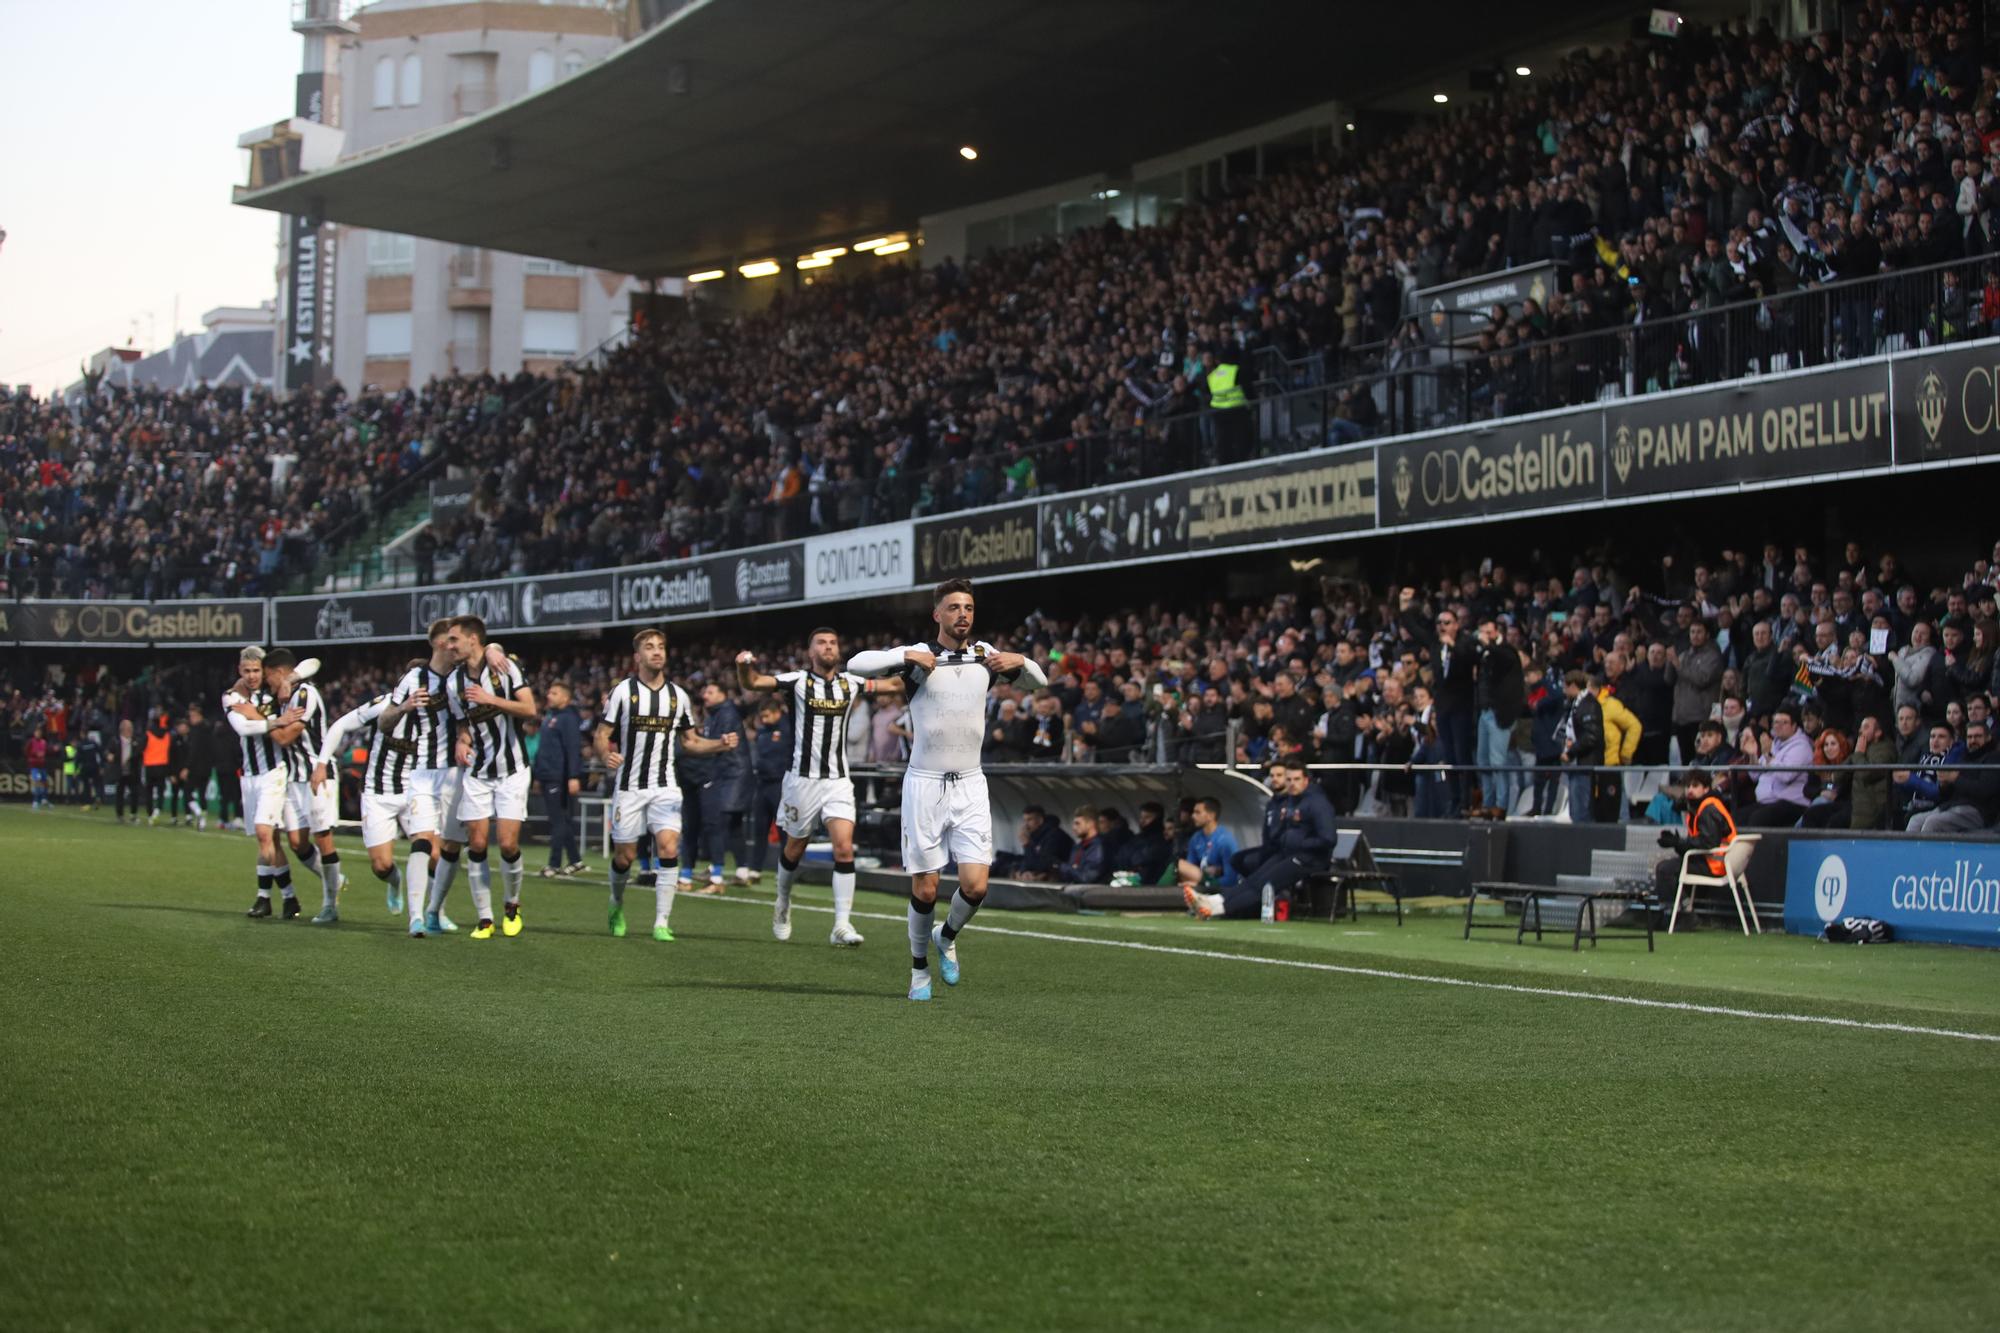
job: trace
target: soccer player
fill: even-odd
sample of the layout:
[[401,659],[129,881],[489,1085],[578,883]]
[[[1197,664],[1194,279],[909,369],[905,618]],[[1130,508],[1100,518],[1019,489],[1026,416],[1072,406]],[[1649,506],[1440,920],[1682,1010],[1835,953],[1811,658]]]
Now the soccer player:
[[[378,724],[387,735],[413,713],[420,719],[414,731],[406,729],[400,735],[418,744],[411,817],[418,826],[413,835],[406,882],[410,890],[411,937],[455,933],[458,927],[443,913],[443,905],[457,870],[460,850],[467,836],[458,814],[463,767],[470,761],[470,748],[457,745],[445,682],[461,663],[452,642],[453,621],[441,617],[427,627],[430,657],[412,666],[395,688]],[[497,643],[486,645],[486,662],[496,670],[514,669]]]
[[[338,921],[337,900],[345,881],[332,835],[338,812],[337,790],[314,785],[311,781],[315,760],[324,747],[327,713],[323,698],[310,680],[295,679],[290,654],[280,649],[265,659],[266,683],[278,697],[286,699],[288,708],[300,712],[301,735],[284,752],[287,777],[284,823],[292,853],[304,869],[318,876],[323,886],[323,907],[310,924],[327,925]],[[282,657],[283,664],[274,666],[273,660]]]
[[[864,939],[850,922],[856,879],[853,845],[855,801],[846,755],[848,723],[854,700],[877,689],[877,681],[842,671],[839,635],[830,627],[812,630],[808,646],[808,669],[768,675],[754,671],[755,654],[745,651],[736,657],[739,680],[746,689],[785,692],[792,719],[792,758],[783,778],[778,823],[786,838],[781,852],[773,921],[773,936],[782,942],[791,938],[790,899],[794,877],[815,825],[823,823],[834,850],[833,888],[835,920],[829,941],[837,946],[858,946]],[[761,841],[763,828],[752,831]]]
[[1214,798],[1204,797],[1195,802],[1193,820],[1196,828],[1189,838],[1185,857],[1177,862],[1177,881],[1185,892],[1207,893],[1234,886],[1239,876],[1232,862],[1239,850],[1231,833],[1220,824],[1220,806]]
[[231,727],[242,743],[243,828],[258,843],[258,894],[246,915],[255,919],[272,916],[271,889],[276,885],[284,901],[283,918],[295,918],[300,912],[285,856],[276,834],[284,819],[287,773],[284,749],[302,734],[300,710],[277,710],[276,695],[263,678],[268,660],[276,657],[278,667],[290,667],[291,655],[281,648],[268,655],[260,647],[245,647],[239,655],[239,678],[221,700]]
[[526,750],[518,731],[519,721],[537,716],[536,698],[513,662],[500,670],[487,661],[486,625],[478,616],[463,616],[453,620],[446,640],[460,662],[447,679],[446,692],[451,714],[457,720],[459,745],[469,750],[457,815],[467,834],[468,876],[479,920],[471,938],[491,939],[494,927],[487,858],[490,839],[499,842],[506,891],[503,933],[511,938],[521,931],[520,899],[523,880],[519,832],[526,817],[530,776]]
[[[397,833],[415,834],[416,794],[412,779],[420,753],[416,737],[421,725],[413,711],[399,721],[403,736],[379,725],[392,697],[385,693],[346,713],[329,726],[316,759],[309,783],[316,793],[328,785],[330,776],[339,766],[339,757],[347,745],[367,741],[368,756],[361,785],[362,830],[372,872],[385,884],[388,910],[393,913],[403,909],[404,887],[394,856]],[[406,672],[425,667],[425,658],[409,662]],[[419,850],[413,839],[411,851],[413,859]],[[421,849],[427,858],[430,848]]]
[[[980,764],[987,696],[994,678],[1010,681],[1026,676],[1038,688],[1048,684],[1042,669],[1033,661],[973,639],[974,595],[970,581],[954,578],[938,585],[934,598],[935,638],[914,646],[859,653],[847,663],[849,673],[874,679],[898,674],[904,682],[914,741],[902,790],[903,862],[913,875],[907,921],[912,957],[909,999],[924,1002],[932,996],[926,949],[935,944],[945,984],[957,985],[960,973],[954,942],[983,901],[993,855],[990,802]],[[932,927],[940,871],[955,859],[959,884],[945,924]]]
[[[409,669],[395,687],[376,723],[384,736],[394,736],[416,747],[403,778],[412,799],[404,822],[413,825],[405,881],[408,893],[409,935],[414,938],[456,930],[442,915],[442,890],[448,890],[449,878],[441,863],[456,860],[456,847],[465,837],[455,812],[459,793],[445,678],[458,664],[449,644],[450,622],[441,618],[429,626],[430,657]],[[433,865],[438,866],[438,883],[433,885]]]
[[613,858],[609,874],[610,893],[609,928],[615,938],[627,934],[622,905],[627,880],[641,835],[650,832],[657,857],[655,941],[671,942],[670,915],[676,889],[681,823],[681,791],[676,778],[673,750],[676,736],[690,755],[734,750],[740,739],[734,732],[715,740],[699,736],[687,692],[665,678],[667,647],[664,631],[648,627],[633,638],[635,673],[614,684],[604,697],[595,734],[596,746],[614,775]]

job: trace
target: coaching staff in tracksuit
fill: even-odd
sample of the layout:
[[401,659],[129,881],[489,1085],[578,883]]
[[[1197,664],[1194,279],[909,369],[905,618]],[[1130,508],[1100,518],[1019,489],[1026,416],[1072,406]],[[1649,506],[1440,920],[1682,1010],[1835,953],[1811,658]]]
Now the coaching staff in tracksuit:
[[[752,802],[752,761],[749,747],[739,746],[735,750],[707,755],[706,771],[698,787],[700,810],[699,847],[709,863],[708,892],[721,892],[725,852],[733,852],[742,861],[742,824]],[[701,733],[705,738],[714,739],[744,731],[739,712],[718,683],[708,682],[701,693],[704,712]],[[691,860],[684,855],[683,867],[691,866]]]
[[[751,746],[755,786],[750,829],[750,869],[755,878],[762,876],[770,846],[770,831],[782,801],[783,778],[790,766],[794,741],[789,718],[783,706],[776,700],[767,700],[760,707]],[[739,871],[738,879],[748,878]]]
[[1283,765],[1283,790],[1275,790],[1265,813],[1263,844],[1240,852],[1231,861],[1241,877],[1237,884],[1220,890],[1226,918],[1257,918],[1260,914],[1264,887],[1270,884],[1276,897],[1286,897],[1303,878],[1330,869],[1330,855],[1336,840],[1336,815],[1322,789],[1312,780],[1303,760],[1292,760]]
[[543,876],[574,873],[583,865],[576,807],[584,775],[581,723],[568,684],[557,680],[548,687],[546,699],[549,711],[543,719],[538,747],[531,774],[542,795],[549,824],[549,860]]

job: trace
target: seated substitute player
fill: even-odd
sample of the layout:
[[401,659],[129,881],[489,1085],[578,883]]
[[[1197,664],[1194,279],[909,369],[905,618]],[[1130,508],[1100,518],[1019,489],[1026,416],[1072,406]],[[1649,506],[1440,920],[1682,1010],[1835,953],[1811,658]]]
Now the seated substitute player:
[[1178,861],[1178,881],[1184,891],[1190,890],[1208,893],[1233,888],[1239,877],[1233,862],[1239,851],[1230,830],[1221,826],[1219,804],[1214,798],[1204,797],[1195,802],[1194,811],[1195,830],[1189,838],[1185,857]]
[[[907,921],[912,955],[909,999],[927,1002],[932,994],[926,949],[935,944],[945,984],[956,985],[961,975],[954,942],[983,901],[994,856],[990,804],[980,764],[988,693],[995,678],[1012,682],[1024,676],[1040,688],[1048,681],[1034,661],[972,639],[975,598],[970,581],[955,578],[939,584],[934,595],[935,638],[920,644],[856,654],[847,670],[862,677],[900,676],[904,682],[914,739],[902,792],[903,862],[913,875]],[[953,859],[957,862],[958,887],[946,923],[932,927],[940,871]]]
[[829,942],[837,946],[858,946],[864,939],[851,923],[856,876],[853,843],[856,806],[847,764],[847,726],[855,699],[875,692],[878,682],[842,671],[839,634],[827,626],[812,630],[808,646],[809,669],[763,676],[754,670],[755,653],[743,652],[736,657],[739,681],[747,690],[782,691],[791,714],[793,743],[790,763],[783,777],[778,822],[786,840],[781,852],[773,926],[774,937],[782,942],[791,938],[790,897],[795,874],[815,826],[823,822],[833,847],[834,867],[832,881],[835,917]]
[[498,840],[506,888],[504,933],[511,938],[521,931],[520,899],[523,877],[519,835],[526,816],[530,776],[526,750],[519,733],[519,721],[538,715],[534,693],[511,661],[503,670],[487,661],[486,623],[476,616],[453,619],[446,641],[460,663],[447,679],[446,692],[451,714],[458,722],[459,748],[468,750],[457,815],[467,834],[468,876],[478,918],[472,939],[491,939],[494,927],[487,856],[490,840]]
[[285,920],[301,914],[278,832],[285,818],[287,771],[284,748],[296,741],[302,732],[300,710],[279,711],[275,693],[264,680],[267,659],[274,658],[288,668],[292,656],[282,648],[267,655],[263,649],[253,646],[244,648],[239,657],[239,678],[221,700],[230,726],[242,742],[243,828],[258,844],[258,894],[246,915],[256,919],[272,916],[271,891],[274,884],[282,893]]
[[609,930],[615,938],[627,934],[622,905],[627,880],[641,835],[651,832],[658,860],[654,940],[671,943],[670,915],[676,890],[681,818],[681,791],[675,771],[674,744],[676,737],[690,755],[735,750],[740,738],[735,732],[714,739],[699,736],[691,702],[684,690],[666,679],[667,639],[662,629],[647,628],[633,638],[635,672],[606,690],[595,734],[596,745],[614,776],[613,857],[609,875],[610,889]]
[[[390,696],[382,693],[332,722],[314,762],[310,783],[316,794],[324,792],[337,801],[337,782],[329,782],[329,775],[339,767],[339,757],[348,744],[366,744],[368,755],[361,782],[362,832],[372,871],[386,886],[389,912],[399,912],[403,905],[403,881],[394,857],[398,833],[414,834],[414,787],[411,781],[420,749],[411,737],[419,727],[415,718],[407,715],[395,724],[405,735],[395,735],[378,725],[390,703]],[[339,920],[336,908],[325,911],[314,922],[328,925]],[[425,664],[421,658],[407,665],[412,670]],[[412,857],[420,851],[413,843]]]
[[1209,891],[1184,881],[1181,888],[1187,908],[1199,919],[1227,918],[1254,919],[1261,914],[1263,893],[1268,885],[1275,897],[1289,897],[1291,890],[1314,873],[1324,873],[1337,838],[1337,819],[1323,790],[1313,780],[1305,761],[1292,757],[1273,767],[1273,793],[1265,813],[1261,846],[1240,851],[1230,861],[1241,877],[1236,883]]

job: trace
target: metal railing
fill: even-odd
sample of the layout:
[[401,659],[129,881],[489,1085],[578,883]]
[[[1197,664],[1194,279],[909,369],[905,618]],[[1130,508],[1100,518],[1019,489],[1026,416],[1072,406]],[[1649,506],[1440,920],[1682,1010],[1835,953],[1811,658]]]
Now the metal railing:
[[[366,532],[445,471],[454,460],[448,443],[410,471],[373,494],[367,511],[315,538],[306,570],[290,579],[290,591],[310,592],[339,567],[358,563],[335,554]],[[539,377],[531,390],[517,398],[507,398],[503,389],[510,381],[496,381],[495,390],[502,393],[503,402],[496,425],[504,432],[508,426],[517,427],[524,414],[542,405],[558,381],[556,374]],[[626,335],[622,329],[564,365],[568,370],[598,358],[605,347],[620,343]],[[384,563],[380,550],[368,553],[372,558],[380,578]],[[416,567],[413,559],[393,565],[396,570]],[[298,569],[297,563],[286,563],[287,572]]]
[[[755,500],[741,512],[706,511],[696,519],[696,541],[705,547],[730,547],[919,516],[957,512],[1024,498],[1171,474],[1198,468],[1592,403],[1664,389],[1719,382],[2000,333],[2000,256],[1985,256],[1826,285],[1482,353],[1439,344],[1392,343],[1322,354],[1343,361],[1381,354],[1382,367],[1253,400],[1247,409],[1151,417],[1126,429],[1067,438],[847,483],[822,480],[791,501]],[[1274,354],[1257,364],[1263,377],[1308,373]],[[1985,316],[1983,291],[1991,280],[1995,318]],[[1946,274],[1954,275],[1960,298],[1949,295]]]

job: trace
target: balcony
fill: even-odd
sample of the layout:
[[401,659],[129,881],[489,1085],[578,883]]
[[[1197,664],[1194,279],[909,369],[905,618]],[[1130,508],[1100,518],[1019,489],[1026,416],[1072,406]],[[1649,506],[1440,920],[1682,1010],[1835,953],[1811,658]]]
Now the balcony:
[[352,36],[359,32],[358,24],[353,21],[353,13],[359,6],[357,0],[292,0],[292,27],[294,31],[304,33],[323,33],[336,32]]

